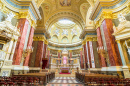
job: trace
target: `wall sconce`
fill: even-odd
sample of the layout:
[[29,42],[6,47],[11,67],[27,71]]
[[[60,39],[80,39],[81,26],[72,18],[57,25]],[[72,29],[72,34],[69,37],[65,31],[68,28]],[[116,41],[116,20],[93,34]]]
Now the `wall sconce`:
[[108,59],[108,53],[106,49],[105,51],[106,48],[102,46],[103,47],[97,47],[97,52],[102,56],[106,59],[105,60],[110,67],[109,57]]

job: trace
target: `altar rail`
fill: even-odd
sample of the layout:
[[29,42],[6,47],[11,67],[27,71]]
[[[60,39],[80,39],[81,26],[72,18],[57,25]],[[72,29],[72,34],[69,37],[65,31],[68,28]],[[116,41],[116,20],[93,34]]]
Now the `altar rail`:
[[125,86],[123,85],[128,86],[130,86],[130,79],[121,79],[117,76],[108,75],[102,74],[87,73],[77,73],[79,72],[75,73],[76,75],[76,79],[81,82],[84,83],[85,86],[92,85],[104,86],[105,85],[117,85],[115,86],[120,85]]

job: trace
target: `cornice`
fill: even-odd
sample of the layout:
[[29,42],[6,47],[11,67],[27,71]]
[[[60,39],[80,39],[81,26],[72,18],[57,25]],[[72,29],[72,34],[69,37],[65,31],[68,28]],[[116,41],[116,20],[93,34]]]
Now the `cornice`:
[[80,46],[82,43],[81,41],[76,43],[68,44],[61,44],[55,43],[51,41],[50,40],[48,45],[60,48],[61,47],[71,48],[72,47]]
[[49,18],[46,22],[45,27],[47,29],[48,29],[55,23],[60,19],[65,18],[69,19],[73,21],[75,21],[76,24],[80,26],[79,27],[83,29],[85,27],[85,23],[83,19],[78,15],[76,13],[70,12],[58,12],[56,13],[50,17]]
[[42,34],[40,35],[45,35],[46,38],[49,39],[51,38],[50,34],[47,29],[44,28],[46,27],[36,27],[35,33],[33,34],[40,34],[38,35]]
[[92,34],[90,33],[96,33],[96,30],[94,29],[84,29],[81,33],[79,38],[81,39],[85,38],[86,34],[88,33]]
[[32,17],[32,21],[33,19],[36,23],[36,20],[41,19],[41,16],[39,11],[37,7],[35,2],[33,1],[35,0],[1,0],[4,5],[10,10],[12,11],[13,9],[13,12],[16,12],[16,14],[20,12],[30,12],[30,16]]
[[91,20],[95,20],[99,15],[102,10],[105,9],[111,9],[109,10],[115,9],[119,7],[124,5],[124,3],[125,3],[129,0],[107,0],[109,1],[103,0],[97,0],[97,1],[94,8],[93,9],[92,13],[90,17]]

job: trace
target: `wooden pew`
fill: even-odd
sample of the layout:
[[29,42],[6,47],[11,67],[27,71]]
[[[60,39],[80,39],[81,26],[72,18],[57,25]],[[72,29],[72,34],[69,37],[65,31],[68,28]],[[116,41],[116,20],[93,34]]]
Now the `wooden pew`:
[[53,72],[47,73],[43,72],[41,73],[31,73],[25,74],[13,75],[15,76],[28,77],[38,77],[39,78],[39,82],[44,85],[45,85],[51,80],[54,78],[55,78],[55,73]]

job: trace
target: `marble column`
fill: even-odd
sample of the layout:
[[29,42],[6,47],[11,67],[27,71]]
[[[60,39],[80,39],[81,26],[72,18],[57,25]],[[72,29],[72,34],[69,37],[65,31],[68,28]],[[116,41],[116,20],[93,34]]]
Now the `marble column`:
[[95,68],[95,60],[93,47],[92,41],[89,41],[89,45],[91,54],[90,53],[91,60],[92,68]]
[[92,68],[91,58],[90,54],[91,56],[90,52],[89,41],[87,41],[86,44],[87,56],[88,60],[89,68]]
[[[98,47],[103,47],[103,44],[101,32],[100,28],[98,26],[97,31],[97,37],[98,41],[97,39],[98,44]],[[106,67],[106,65],[105,58],[103,56],[99,54],[99,55],[101,59],[101,65],[102,67]]]
[[80,61],[81,69],[84,69],[84,65],[83,56],[83,52],[81,48],[80,50]]
[[[88,62],[87,59],[87,53],[86,48],[86,44],[87,43],[83,44],[84,53],[85,63],[85,67],[86,67],[86,63]],[[86,68],[85,68],[85,69],[86,69]]]
[[[34,32],[34,28],[32,26],[31,28],[28,41],[27,48],[30,47],[31,49],[32,45]],[[29,62],[29,60],[31,52],[29,52],[25,59],[24,66],[28,66]]]
[[50,58],[50,49],[48,47],[47,52],[47,57],[48,59],[47,68],[49,68]]
[[69,55],[71,59],[72,57],[72,50],[69,50]]
[[46,58],[46,56],[47,44],[44,43],[44,47],[43,54],[43,58]]
[[115,37],[111,34],[114,32],[113,29],[113,24],[111,19],[104,19],[102,23],[105,37],[105,39],[107,47],[108,54],[110,61],[111,66],[121,66],[122,64],[119,52],[117,44],[115,40]]
[[33,49],[33,51],[30,56],[29,63],[29,67],[34,67],[35,65],[36,54],[37,52],[38,41],[33,41],[32,45]]
[[92,43],[94,56],[95,62],[95,66],[96,68],[100,68],[101,66],[100,61],[101,63],[99,55],[97,51],[97,41],[93,41]]
[[8,60],[13,60],[13,58],[16,46],[17,42],[17,40],[14,40],[13,46],[11,52],[10,59]]
[[[61,50],[58,50],[58,58],[60,58],[61,54]],[[59,59],[58,62],[59,63],[60,63]]]
[[35,61],[35,67],[41,67],[42,60],[43,56],[44,42],[45,41],[38,41],[37,49]]
[[125,56],[124,55],[121,42],[120,41],[119,39],[117,42],[119,49],[119,51],[120,53],[123,66],[122,69],[123,69],[124,77],[126,78],[130,78],[130,74],[128,66],[126,64]]
[[26,18],[22,18],[19,20],[18,27],[19,29],[20,27],[20,33],[21,35],[18,39],[18,40],[15,51],[13,61],[13,65],[20,65],[21,60],[22,56],[22,54],[24,46],[26,36],[27,32],[27,31],[29,24],[28,20]]

